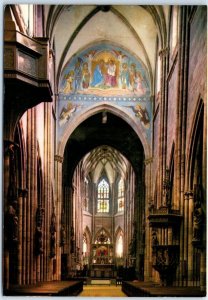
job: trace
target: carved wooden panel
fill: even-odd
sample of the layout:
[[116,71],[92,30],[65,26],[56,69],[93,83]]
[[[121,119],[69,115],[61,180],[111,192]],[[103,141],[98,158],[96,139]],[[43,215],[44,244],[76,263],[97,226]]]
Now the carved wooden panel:
[[14,49],[12,48],[5,48],[4,51],[4,68],[7,69],[12,69],[16,66],[14,66],[15,62],[14,53]]
[[33,57],[21,51],[19,51],[18,54],[18,68],[19,70],[24,72],[33,76],[37,76],[37,67],[36,58]]

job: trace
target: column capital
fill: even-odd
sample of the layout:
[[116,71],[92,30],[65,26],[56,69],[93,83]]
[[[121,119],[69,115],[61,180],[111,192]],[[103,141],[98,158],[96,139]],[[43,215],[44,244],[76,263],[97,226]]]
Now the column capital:
[[167,56],[167,55],[169,51],[169,47],[166,47],[159,50],[159,55],[160,57],[164,57]]
[[59,155],[54,155],[54,160],[60,163],[63,163],[63,157]]
[[28,190],[26,189],[18,189],[18,197],[23,197],[24,198],[28,196]]
[[190,191],[186,191],[184,194],[186,200],[188,200],[188,199],[193,197],[194,194],[192,190],[188,190]]
[[5,154],[10,154],[12,153],[19,148],[19,145],[16,143],[12,141],[8,140],[4,140],[4,150]]
[[148,158],[144,160],[144,164],[147,165],[153,162],[153,157],[149,157],[151,158]]

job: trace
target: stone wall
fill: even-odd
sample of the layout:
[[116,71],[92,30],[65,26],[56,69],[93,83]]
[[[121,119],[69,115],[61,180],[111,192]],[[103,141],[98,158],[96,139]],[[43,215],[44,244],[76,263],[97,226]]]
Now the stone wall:
[[198,101],[200,97],[206,101],[207,63],[207,39],[206,41],[207,33],[207,24],[206,7],[198,7],[195,13],[190,21],[190,32],[189,55],[189,65],[188,88],[188,96],[187,119],[187,141],[189,141],[191,129],[192,129],[193,119],[196,112],[196,108]]

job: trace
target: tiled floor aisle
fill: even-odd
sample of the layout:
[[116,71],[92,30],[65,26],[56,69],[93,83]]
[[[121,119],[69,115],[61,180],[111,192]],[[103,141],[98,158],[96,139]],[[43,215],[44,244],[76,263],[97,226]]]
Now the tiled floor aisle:
[[88,285],[83,287],[83,292],[77,296],[82,297],[126,297],[126,295],[122,292],[121,287],[122,286],[117,286],[113,285],[109,286],[95,285]]

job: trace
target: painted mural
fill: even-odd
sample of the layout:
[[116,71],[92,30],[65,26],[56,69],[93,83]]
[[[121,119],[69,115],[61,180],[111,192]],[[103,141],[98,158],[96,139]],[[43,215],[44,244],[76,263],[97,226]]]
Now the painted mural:
[[151,120],[152,111],[150,97],[150,88],[149,79],[146,70],[137,58],[125,50],[115,46],[104,43],[91,47],[73,56],[63,70],[59,87],[59,103],[58,107],[59,119],[59,131],[62,132],[69,121],[79,113],[97,102],[101,101],[112,102],[117,105],[129,110],[129,113],[133,115],[142,125],[146,132],[147,138],[150,134]]

